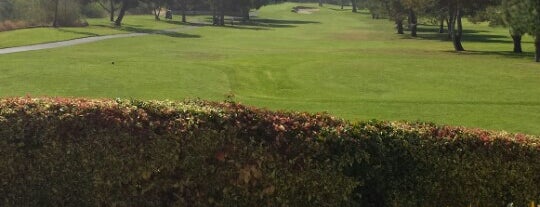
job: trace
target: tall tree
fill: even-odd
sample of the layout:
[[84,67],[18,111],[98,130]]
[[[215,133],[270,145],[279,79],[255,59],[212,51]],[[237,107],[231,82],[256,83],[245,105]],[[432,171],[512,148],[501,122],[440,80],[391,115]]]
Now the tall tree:
[[406,9],[401,0],[382,0],[387,13],[387,15],[390,19],[391,20],[395,22],[398,35],[399,34],[404,34],[404,31],[403,22],[408,14],[407,10]]
[[[527,25],[528,13],[526,12],[528,8],[526,8],[527,4],[522,0],[503,0],[501,4],[497,9],[493,9],[490,13],[497,13],[494,15],[489,15],[489,20],[497,24],[502,24],[509,28],[509,32],[514,44],[513,52],[518,53],[522,53],[522,48],[521,44],[522,36],[527,33]],[[496,15],[500,13],[503,15]]]
[[181,11],[182,20],[181,21],[185,23],[186,22],[187,22],[186,16],[187,4],[188,3],[187,0],[179,0],[180,7]]
[[116,11],[120,8],[119,3],[121,1],[117,0],[96,0],[96,1],[103,9],[109,13],[109,18],[111,22],[114,22],[115,15]]
[[59,4],[59,0],[54,0],[54,13],[53,22],[52,26],[54,27],[58,27],[59,26],[58,23],[58,16]]
[[402,3],[404,6],[408,11],[408,28],[410,29],[411,35],[411,36],[415,37],[417,36],[418,18],[419,15],[424,15],[424,16],[429,18],[429,17],[433,16],[432,12],[436,10],[433,9],[434,2],[435,4],[434,0],[402,0]]
[[121,26],[122,24],[123,19],[128,9],[138,6],[139,2],[138,0],[121,0],[121,5],[119,14],[116,20],[115,21],[115,25],[117,26]]
[[446,0],[447,8],[449,15],[449,33],[451,36],[455,51],[463,51],[465,50],[462,44],[463,30],[462,18],[466,14],[472,15],[479,11],[485,10],[488,6],[493,5],[498,2],[496,0]]
[[220,10],[219,19],[219,25],[221,26],[225,26],[225,9],[226,11],[225,4],[225,0],[220,0],[220,4],[219,6]]
[[164,7],[169,3],[167,0],[145,0],[145,2],[152,6],[152,12],[154,15],[155,20],[159,21],[160,19],[160,15],[163,8]]
[[417,37],[417,26],[418,20],[415,12],[411,7],[408,12],[408,18],[409,28],[411,32],[411,36],[413,37]]
[[540,1],[538,0],[527,0],[528,4],[529,4],[528,8],[529,8],[529,27],[529,34],[534,37],[535,37],[535,58],[536,62],[540,62]]

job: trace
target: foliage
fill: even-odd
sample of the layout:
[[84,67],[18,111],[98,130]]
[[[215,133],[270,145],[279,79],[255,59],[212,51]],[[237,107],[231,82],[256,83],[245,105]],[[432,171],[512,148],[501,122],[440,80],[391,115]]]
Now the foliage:
[[106,14],[102,7],[99,4],[95,3],[91,3],[84,5],[81,9],[81,14],[89,18],[102,18],[106,16]]
[[322,114],[272,112],[230,103],[217,103],[200,101],[174,102],[45,98],[16,98],[0,100],[0,150],[3,155],[0,159],[0,194],[4,195],[3,206],[111,205],[116,206],[183,206],[187,205],[218,206],[302,206],[306,205],[329,206],[453,206],[457,205],[496,206],[511,202],[521,205],[540,198],[540,191],[537,187],[540,167],[540,139],[531,136],[443,126],[422,123],[384,122],[373,121],[354,124]]
[[[2,13],[2,17],[0,17],[0,21],[3,19],[13,21],[24,21],[27,26],[39,26],[50,25],[54,18],[55,8],[56,3],[51,0],[7,0],[0,3],[0,13]],[[58,22],[60,26],[81,26],[86,24],[80,19],[81,16],[80,12],[81,5],[79,1],[67,0],[58,0]]]
[[296,206],[307,204],[328,206],[345,201],[355,185],[354,181],[334,170],[334,163],[318,160],[329,158],[324,147],[311,138],[324,127],[340,123],[322,115],[297,114],[289,117],[276,113],[254,110],[230,103],[219,104],[199,102],[182,103],[96,100],[42,99],[23,98],[0,101],[0,150],[5,156],[0,157],[1,190],[3,206],[111,205],[130,206],[183,206],[187,205],[206,206],[251,206],[263,204],[271,206]]

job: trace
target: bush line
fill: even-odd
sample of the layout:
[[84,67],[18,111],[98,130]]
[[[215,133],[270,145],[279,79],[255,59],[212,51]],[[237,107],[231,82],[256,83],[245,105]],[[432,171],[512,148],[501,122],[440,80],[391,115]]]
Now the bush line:
[[262,206],[502,206],[512,202],[518,207],[540,200],[540,140],[537,136],[417,123],[372,121],[353,123],[322,114],[270,111],[228,102],[220,103],[201,101],[176,102],[172,101],[103,100],[56,98],[25,98],[0,99],[0,193],[3,206]]

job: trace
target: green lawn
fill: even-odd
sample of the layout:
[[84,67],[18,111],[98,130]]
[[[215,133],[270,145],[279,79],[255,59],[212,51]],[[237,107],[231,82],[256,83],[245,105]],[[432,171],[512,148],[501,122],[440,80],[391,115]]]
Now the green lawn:
[[[396,35],[389,20],[372,20],[367,13],[354,14],[329,5],[314,14],[297,14],[289,11],[297,4],[287,3],[263,8],[250,26],[203,27],[172,33],[111,40],[65,48],[5,55],[0,56],[0,96],[21,96],[29,94],[33,96],[112,97],[147,99],[173,99],[198,98],[223,101],[228,93],[235,93],[235,100],[246,104],[274,109],[309,111],[326,111],[337,116],[352,120],[364,120],[368,119],[426,121],[447,124],[536,134],[540,134],[540,64],[533,62],[531,37],[525,38],[524,55],[511,55],[512,45],[506,29],[470,24],[464,25],[468,33],[464,39],[464,45],[468,52],[454,53],[450,42],[441,41],[439,36],[431,32],[435,27],[423,26],[419,39]],[[104,26],[76,29],[92,33],[109,33],[139,30],[153,30],[186,27],[175,23],[155,22],[152,16],[127,16],[127,28],[115,29]],[[0,41],[0,46],[19,45],[26,41],[18,36],[8,44]],[[38,30],[26,30],[28,36],[38,35]],[[103,24],[105,20],[91,20]],[[27,42],[51,41],[46,39]]]

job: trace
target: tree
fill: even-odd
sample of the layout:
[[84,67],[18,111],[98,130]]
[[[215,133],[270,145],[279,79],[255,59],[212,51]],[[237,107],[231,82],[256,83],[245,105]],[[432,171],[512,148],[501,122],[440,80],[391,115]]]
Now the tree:
[[97,2],[103,9],[109,13],[109,17],[111,22],[114,22],[115,13],[120,7],[119,5],[120,1],[118,0],[98,0],[94,1]]
[[540,1],[538,0],[526,0],[527,4],[528,11],[529,17],[526,22],[528,23],[528,33],[535,38],[535,58],[536,62],[540,62]]
[[187,22],[186,16],[187,4],[187,0],[179,0],[180,7],[181,11],[182,20],[181,21],[185,23],[186,22]]
[[357,11],[357,0],[351,0],[352,10],[352,12],[356,13]]
[[486,19],[490,20],[490,25],[499,25],[501,24],[509,28],[509,32],[514,44],[513,52],[518,53],[522,53],[522,49],[521,42],[522,36],[527,33],[527,23],[528,15],[525,1],[521,0],[503,0],[500,6],[495,7],[486,12]]
[[408,13],[404,6],[402,1],[400,0],[382,0],[383,2],[384,8],[386,9],[387,15],[389,19],[394,21],[396,25],[397,33],[400,34],[404,34],[403,22],[406,16],[408,16]]
[[462,18],[466,14],[470,15],[474,15],[475,13],[486,9],[488,6],[493,5],[498,2],[495,0],[441,0],[447,4],[447,10],[449,14],[449,33],[451,37],[454,47],[455,51],[463,51],[465,50],[462,44],[463,30]]
[[434,1],[432,0],[402,0],[402,3],[407,10],[408,12],[408,28],[409,28],[411,32],[411,36],[416,37],[417,35],[418,20],[418,16],[419,14],[423,14],[425,16],[431,16],[430,12],[433,11],[433,7]]
[[137,0],[121,0],[121,5],[119,14],[116,20],[115,21],[115,25],[117,26],[121,26],[123,19],[128,9],[136,7],[139,3]]
[[54,14],[53,25],[51,26],[56,27],[60,26],[58,24],[58,14],[59,4],[59,0],[54,0]]
[[160,15],[163,7],[167,5],[167,0],[144,0],[151,5],[155,20],[159,21],[160,19]]
[[366,0],[364,3],[366,8],[370,11],[371,14],[373,19],[377,19],[385,15],[386,12],[385,7],[383,4],[384,1],[380,0]]

